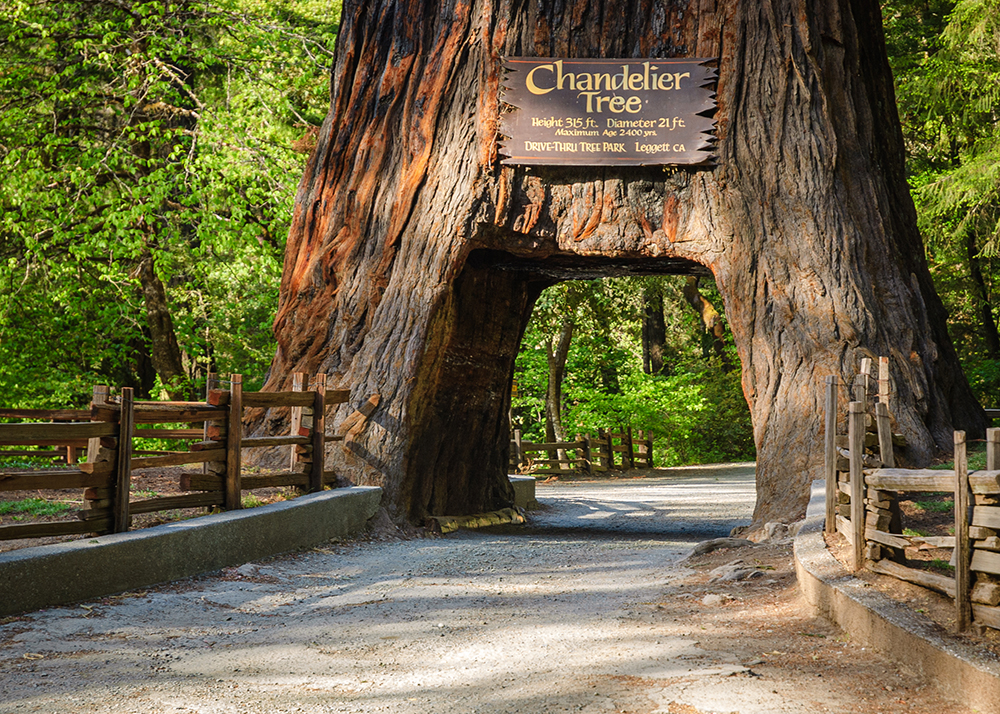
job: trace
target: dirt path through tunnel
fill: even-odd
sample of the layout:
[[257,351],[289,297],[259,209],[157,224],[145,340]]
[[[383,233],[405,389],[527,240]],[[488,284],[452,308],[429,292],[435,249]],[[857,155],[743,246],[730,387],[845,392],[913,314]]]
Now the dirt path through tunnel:
[[727,535],[732,526],[749,522],[754,500],[753,466],[663,470],[658,478],[539,484],[538,497],[544,506],[527,525],[414,540],[377,534],[140,592],[27,615],[0,626],[0,712],[307,712],[492,713],[607,712],[693,714],[700,712],[917,712],[923,714],[965,714],[905,671],[852,643],[828,622],[810,615],[796,592],[788,542],[722,551],[681,562],[696,541]]

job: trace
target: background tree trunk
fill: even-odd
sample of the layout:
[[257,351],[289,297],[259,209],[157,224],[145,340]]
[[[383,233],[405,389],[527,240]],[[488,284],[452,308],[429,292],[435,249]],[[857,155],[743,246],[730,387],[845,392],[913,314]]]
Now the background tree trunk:
[[[546,346],[548,374],[545,408],[546,414],[546,442],[566,442],[566,434],[562,419],[562,385],[568,356],[574,329],[574,324],[571,318],[565,318],[561,321],[559,334],[555,337],[556,343],[554,348],[551,339]],[[563,460],[567,459],[565,450],[560,449],[556,458]]]
[[664,314],[664,307],[663,294],[661,286],[647,283],[644,287],[643,292],[642,342],[643,354],[643,364],[645,373],[653,375],[664,373],[664,356],[666,341],[666,324]]
[[[334,424],[374,392],[383,398],[350,452],[332,452],[347,477],[384,487],[391,512],[417,521],[430,513],[470,513],[506,502],[507,415],[514,355],[539,290],[559,280],[627,274],[714,274],[742,363],[744,391],[752,412],[758,455],[756,523],[794,520],[803,514],[811,478],[821,475],[822,381],[829,374],[850,378],[861,356],[889,355],[895,386],[895,428],[908,436],[908,461],[918,464],[952,441],[952,426],[981,433],[985,416],[972,398],[945,329],[945,314],[930,280],[903,171],[903,150],[876,0],[707,0],[696,5],[685,0],[568,0],[564,3],[530,4],[491,0],[348,0],[344,7],[332,87],[332,105],[300,189],[288,245],[275,330],[279,345],[267,386],[284,388],[295,371],[330,372],[335,386],[350,386],[354,402],[340,411]],[[719,57],[717,167],[712,169],[500,167],[496,155],[501,57],[515,55],[585,57]]]
[[156,273],[154,259],[151,253],[147,252],[141,257],[137,272],[142,289],[150,339],[149,355],[152,365],[171,398],[177,400],[189,398],[188,381],[182,362],[181,353],[174,328],[164,285]]

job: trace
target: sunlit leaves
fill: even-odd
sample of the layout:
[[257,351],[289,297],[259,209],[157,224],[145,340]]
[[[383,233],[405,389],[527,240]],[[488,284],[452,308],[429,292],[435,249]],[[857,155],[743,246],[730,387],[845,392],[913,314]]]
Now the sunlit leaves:
[[6,397],[38,401],[30,392],[40,373],[59,374],[66,392],[82,399],[94,380],[126,385],[149,379],[140,364],[150,345],[135,270],[140,255],[153,255],[158,276],[167,287],[170,309],[190,377],[209,369],[245,372],[250,383],[261,379],[274,350],[269,324],[276,304],[282,254],[295,191],[306,157],[299,140],[324,117],[328,102],[329,70],[339,17],[339,4],[315,1],[183,0],[174,3],[98,0],[42,0],[38,2],[5,2],[0,18],[0,308],[0,379],[21,385]]
[[[546,344],[557,334],[561,320],[571,316],[576,325],[563,384],[563,420],[567,434],[596,433],[599,428],[616,429],[630,427],[654,432],[657,466],[753,459],[754,453],[751,419],[739,380],[739,369],[727,373],[703,347],[701,322],[682,297],[683,276],[564,282],[546,291],[539,300],[525,334],[517,360],[513,406],[514,427],[521,430],[526,440],[544,441],[545,397],[547,378]],[[654,376],[643,373],[641,334],[643,282],[653,280],[664,295],[667,330],[667,374]],[[712,285],[704,289],[716,304],[722,304]]]

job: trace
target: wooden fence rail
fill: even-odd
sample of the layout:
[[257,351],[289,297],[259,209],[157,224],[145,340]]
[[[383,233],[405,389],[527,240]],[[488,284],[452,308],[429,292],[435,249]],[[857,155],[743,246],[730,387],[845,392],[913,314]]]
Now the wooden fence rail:
[[[519,430],[515,430],[510,449],[510,468],[512,472],[543,475],[574,474],[588,474],[618,469],[653,468],[653,438],[651,433],[639,429],[634,433],[630,427],[623,431],[599,430],[596,438],[589,435],[577,435],[575,441],[565,442],[537,443],[523,441]],[[542,459],[531,454],[545,454]]]
[[[826,532],[839,532],[851,544],[851,565],[855,570],[866,569],[935,590],[955,600],[955,618],[957,631],[967,630],[973,622],[1000,630],[1000,431],[995,428],[987,429],[987,470],[969,472],[965,432],[954,432],[954,471],[895,468],[887,395],[880,390],[879,401],[870,410],[864,387],[854,389],[847,413],[847,436],[835,434],[838,410],[837,377],[826,378]],[[922,536],[903,533],[899,500],[902,493],[943,493],[953,496],[954,535]],[[952,576],[924,569],[908,559],[907,549],[936,548],[951,551]],[[863,368],[855,387],[866,379]],[[865,453],[866,442],[870,450],[878,449],[877,455]],[[876,432],[869,433],[869,424]]]
[[[286,392],[243,392],[241,375],[232,375],[226,389],[210,381],[206,402],[162,402],[134,401],[131,388],[123,388],[119,397],[111,398],[107,386],[95,387],[91,410],[82,412],[63,410],[0,410],[0,416],[11,418],[52,417],[53,423],[0,423],[0,446],[70,445],[86,453],[85,462],[58,469],[10,469],[0,466],[0,491],[84,489],[84,503],[76,521],[0,525],[0,540],[84,533],[125,532],[133,514],[197,507],[241,509],[241,492],[258,488],[293,486],[313,493],[336,481],[336,474],[325,469],[325,444],[344,440],[344,434],[327,435],[325,416],[327,406],[349,402],[350,390],[328,390],[325,375],[317,375],[308,391],[304,374],[295,375],[301,390]],[[200,466],[200,471],[186,471],[179,476],[179,486],[184,495],[131,500],[130,478],[136,470],[176,466]],[[292,429],[288,435],[243,437],[242,423],[245,409],[287,407],[293,412]],[[288,447],[292,453],[287,471],[260,475],[243,475],[242,453],[245,448]],[[188,451],[136,452],[133,447],[135,438],[189,440]],[[341,431],[357,430],[378,404],[377,394],[344,421]],[[179,424],[202,424],[201,428],[148,428],[135,425]],[[0,451],[0,457],[22,452]],[[73,419],[72,423],[57,423],[56,419]]]

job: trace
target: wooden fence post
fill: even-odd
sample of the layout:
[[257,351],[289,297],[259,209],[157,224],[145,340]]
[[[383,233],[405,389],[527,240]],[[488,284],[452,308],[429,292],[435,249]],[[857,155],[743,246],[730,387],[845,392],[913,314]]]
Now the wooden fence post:
[[890,388],[889,363],[888,357],[883,357],[878,358],[878,398],[879,402],[885,404],[888,411],[890,401]]
[[[216,372],[208,372],[206,376],[205,397],[206,403],[210,403],[210,393],[216,388],[218,376]],[[210,434],[210,421],[203,422],[203,441],[208,441],[213,440]],[[204,475],[210,473],[208,462],[202,464],[201,468]]]
[[112,533],[127,532],[129,524],[129,509],[132,442],[132,435],[134,427],[134,400],[133,389],[125,387],[121,391],[121,405],[117,451],[117,456],[115,464],[115,485],[112,508]]
[[894,468],[895,464],[890,419],[887,404],[881,401],[876,403],[876,422],[880,454],[880,458],[883,467]]
[[851,530],[853,538],[852,549],[852,566],[854,570],[860,570],[864,562],[865,530],[865,519],[863,459],[865,428],[865,407],[860,401],[852,401],[849,406],[849,425],[848,434],[850,454]]
[[954,431],[954,458],[955,480],[954,505],[955,540],[955,580],[956,628],[958,632],[966,631],[971,624],[972,615],[970,594],[971,590],[969,529],[968,516],[970,497],[966,441],[966,433],[962,431]]
[[838,498],[836,432],[838,400],[838,376],[832,375],[826,377],[825,404],[825,458],[826,514],[825,529],[827,533],[835,533]]
[[855,376],[853,387],[853,401],[858,402],[862,405],[862,411],[867,411],[867,376],[864,374],[859,374]]
[[325,404],[327,384],[327,373],[315,375],[312,427],[312,462],[310,467],[309,492],[318,492],[323,490],[323,483],[325,463]]
[[[110,390],[108,385],[94,385],[92,389],[92,398],[91,407],[107,405]],[[100,448],[100,438],[90,438],[88,442],[86,457],[86,463],[94,463]]]
[[986,449],[987,466],[987,470],[1000,470],[1000,428],[988,428],[986,431],[987,451]]
[[[622,440],[626,442],[626,449],[623,460],[623,466],[627,469],[635,469],[634,444],[632,431],[632,427],[628,426],[625,432],[625,439]],[[625,458],[627,458],[627,463],[626,465]]]
[[589,436],[577,434],[576,439],[579,445],[577,449],[577,464],[579,469],[587,474],[592,474],[591,461],[591,454],[590,449]]
[[[93,520],[97,518],[103,518],[107,521],[109,510],[113,505],[114,485],[106,487],[92,487],[84,489],[83,498],[83,505],[80,516],[82,520]],[[89,438],[86,452],[85,463],[90,464],[101,462],[114,461],[117,457],[117,449],[113,450],[102,446],[100,437]],[[92,407],[107,405],[110,392],[108,385],[94,385],[92,391]],[[92,416],[92,422],[97,418]],[[100,512],[101,516],[94,516]]]
[[[290,420],[290,432],[291,436],[300,436],[299,431],[302,424],[302,407],[291,407]],[[296,392],[304,391],[305,387],[306,373],[302,372],[296,372],[292,374],[292,384],[291,391]],[[289,469],[294,471],[296,465],[298,461],[298,453],[295,445],[291,445],[290,450]]]
[[520,472],[523,467],[524,459],[522,447],[522,435],[521,430],[515,428],[513,441],[514,447],[514,451],[515,471]]
[[969,464],[964,431],[955,431],[955,627],[960,632],[967,630],[972,623],[971,575],[969,568],[971,553],[969,542]]
[[225,510],[236,510],[242,508],[241,495],[241,457],[242,423],[243,410],[242,405],[242,374],[231,374],[230,404],[228,414],[226,467],[223,500]]

